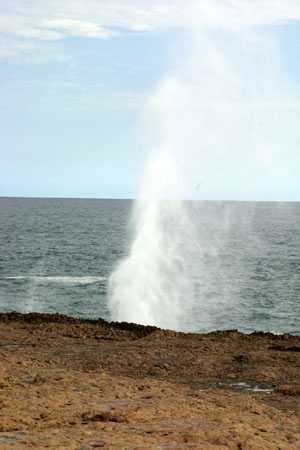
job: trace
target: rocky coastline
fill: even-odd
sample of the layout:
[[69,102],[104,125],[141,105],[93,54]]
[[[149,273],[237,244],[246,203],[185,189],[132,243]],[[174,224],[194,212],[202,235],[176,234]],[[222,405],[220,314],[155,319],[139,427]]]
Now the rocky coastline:
[[270,450],[292,450],[300,448],[300,336],[280,335],[258,332],[247,335],[234,330],[197,334],[182,333],[127,323],[110,323],[100,319],[95,321],[83,320],[60,315],[3,313],[0,317],[0,449],[61,449],[86,450],[95,448],[131,450],[137,449]]

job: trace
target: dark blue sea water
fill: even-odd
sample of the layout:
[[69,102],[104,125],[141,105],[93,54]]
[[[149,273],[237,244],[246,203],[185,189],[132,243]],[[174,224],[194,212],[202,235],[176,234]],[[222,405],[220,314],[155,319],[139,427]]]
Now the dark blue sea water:
[[[41,312],[56,312],[88,318],[102,317],[109,319],[106,294],[108,277],[120,259],[126,255],[130,243],[127,227],[132,202],[128,200],[40,199],[0,198],[0,311]],[[197,279],[199,303],[193,306],[186,328],[195,331],[235,328],[247,332],[255,330],[300,334],[300,203],[204,202],[190,202],[188,207],[197,229],[199,243],[202,250],[193,262]]]

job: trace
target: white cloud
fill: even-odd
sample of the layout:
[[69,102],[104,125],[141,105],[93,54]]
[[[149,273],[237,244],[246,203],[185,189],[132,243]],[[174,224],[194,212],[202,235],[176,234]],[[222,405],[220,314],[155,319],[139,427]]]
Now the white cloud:
[[300,20],[300,0],[157,0],[101,0],[67,0],[63,2],[59,0],[11,0],[8,5],[0,7],[0,32],[36,39],[57,39],[72,35],[105,38],[112,36],[114,28],[120,28],[124,30],[151,30],[156,28],[177,27],[214,26],[233,27],[243,25],[257,25],[270,24],[292,20]]
[[[11,0],[0,5],[0,38],[1,44],[0,57],[23,52],[23,45],[18,41],[37,42],[61,40],[71,36],[105,39],[128,32],[148,32],[152,30],[173,28],[182,29],[188,29],[206,27],[236,28],[236,27],[274,24],[294,20],[300,20],[300,0],[100,0],[49,0]],[[6,42],[7,48],[3,48]]]
[[105,38],[113,37],[114,33],[113,32],[98,25],[94,23],[85,21],[70,19],[58,19],[54,20],[46,20],[43,24],[46,29],[53,30],[57,30],[65,35],[80,36],[84,37]]

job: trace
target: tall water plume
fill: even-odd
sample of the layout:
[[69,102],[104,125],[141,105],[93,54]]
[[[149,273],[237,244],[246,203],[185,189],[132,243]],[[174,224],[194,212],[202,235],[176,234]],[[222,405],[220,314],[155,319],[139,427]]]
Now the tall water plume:
[[[196,305],[203,309],[203,320],[209,320],[210,313],[216,306],[216,301],[212,301],[208,308],[208,285],[218,285],[225,299],[230,299],[230,288],[234,281],[226,278],[226,272],[216,264],[215,272],[206,273],[206,256],[211,255],[217,260],[218,253],[222,248],[222,241],[208,242],[198,230],[196,208],[185,203],[183,199],[249,199],[249,186],[252,182],[250,197],[255,198],[258,192],[276,179],[281,180],[286,170],[283,154],[288,146],[290,159],[298,150],[294,143],[295,135],[299,136],[295,114],[294,103],[288,84],[281,73],[275,37],[271,34],[247,25],[243,27],[199,29],[194,27],[185,42],[185,48],[189,48],[184,57],[175,64],[175,68],[163,79],[145,107],[146,135],[151,137],[151,149],[142,180],[140,192],[132,214],[132,243],[128,256],[119,263],[110,279],[109,288],[109,306],[113,320],[150,324],[175,329],[188,328],[187,321]],[[230,226],[230,218],[224,227]]]
[[184,316],[184,310],[183,305],[186,298],[190,299],[194,297],[191,279],[191,255],[194,251],[195,237],[193,225],[182,199],[183,193],[183,187],[182,176],[179,169],[179,161],[174,146],[175,142],[170,141],[170,114],[177,113],[174,109],[173,101],[177,102],[184,101],[184,88],[177,78],[168,78],[163,82],[156,95],[151,100],[148,106],[148,114],[159,120],[162,127],[162,142],[155,148],[146,166],[139,197],[135,203],[131,224],[134,229],[134,236],[129,256],[122,261],[110,278],[110,307],[113,319],[156,325],[175,329],[179,328]]

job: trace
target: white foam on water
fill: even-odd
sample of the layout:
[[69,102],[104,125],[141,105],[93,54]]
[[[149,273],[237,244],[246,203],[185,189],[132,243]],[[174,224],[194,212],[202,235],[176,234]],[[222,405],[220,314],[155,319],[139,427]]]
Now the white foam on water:
[[2,277],[2,279],[21,280],[25,280],[32,281],[38,283],[58,283],[73,285],[81,285],[92,284],[105,281],[107,277],[99,276],[41,276],[23,275],[18,276],[12,276]]

